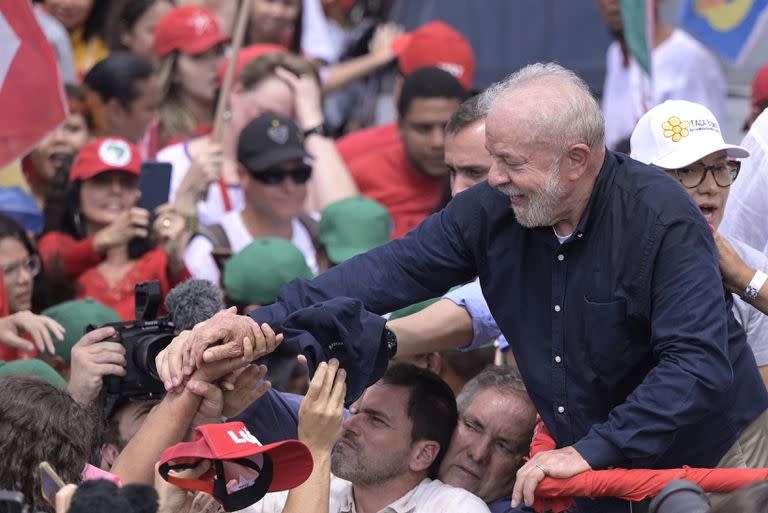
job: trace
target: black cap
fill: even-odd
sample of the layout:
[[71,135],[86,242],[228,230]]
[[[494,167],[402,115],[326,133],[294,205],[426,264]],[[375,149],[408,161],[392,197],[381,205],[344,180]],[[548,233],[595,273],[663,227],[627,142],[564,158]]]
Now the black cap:
[[251,121],[241,132],[238,139],[237,154],[238,161],[250,172],[258,172],[292,159],[303,159],[311,157],[304,149],[303,142],[303,137],[299,128],[293,120],[272,113],[268,113],[260,116]]

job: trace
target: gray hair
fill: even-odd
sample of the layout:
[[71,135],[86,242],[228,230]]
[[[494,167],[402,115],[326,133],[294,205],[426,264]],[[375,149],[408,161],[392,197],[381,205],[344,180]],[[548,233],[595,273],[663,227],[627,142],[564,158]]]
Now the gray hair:
[[594,149],[603,146],[605,133],[604,120],[599,104],[592,95],[586,82],[572,71],[554,63],[535,63],[521,69],[489,87],[482,95],[481,106],[487,113],[499,101],[516,89],[534,82],[542,82],[542,87],[547,88],[547,83],[558,82],[570,85],[562,93],[560,101],[542,101],[538,108],[536,118],[529,121],[532,141],[552,145],[559,145],[567,147],[572,144],[583,143]]
[[479,120],[484,119],[487,114],[487,110],[481,93],[465,100],[451,116],[445,128],[445,136],[454,136],[465,128]]
[[488,389],[494,389],[504,394],[515,395],[522,397],[533,407],[522,379],[517,369],[506,367],[492,366],[485,369],[465,384],[457,397],[457,406],[459,415],[463,415],[478,394]]

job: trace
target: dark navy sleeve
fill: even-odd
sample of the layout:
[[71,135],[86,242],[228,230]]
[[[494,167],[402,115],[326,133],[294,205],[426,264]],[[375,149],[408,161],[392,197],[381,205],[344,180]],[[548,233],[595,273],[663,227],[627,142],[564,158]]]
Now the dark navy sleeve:
[[652,462],[659,455],[664,454],[674,441],[679,428],[695,424],[712,410],[713,405],[722,401],[724,391],[728,390],[733,380],[733,372],[727,353],[727,307],[718,264],[718,256],[711,232],[703,218],[690,218],[657,226],[648,231],[648,236],[659,240],[650,240],[648,246],[659,248],[655,253],[644,256],[642,265],[650,268],[651,310],[650,338],[653,353],[658,362],[623,403],[613,409],[605,422],[593,425],[584,437],[573,445],[594,469],[617,464],[627,459]]
[[442,295],[453,286],[469,281],[477,274],[472,251],[464,237],[477,232],[473,225],[479,200],[467,191],[453,201],[442,211],[429,217],[410,233],[385,245],[351,259],[311,280],[294,280],[284,286],[275,304],[254,310],[250,315],[259,323],[267,323],[277,331],[281,331],[282,322],[290,313],[318,302],[342,296],[360,299],[368,310],[378,314],[384,314],[424,300]]

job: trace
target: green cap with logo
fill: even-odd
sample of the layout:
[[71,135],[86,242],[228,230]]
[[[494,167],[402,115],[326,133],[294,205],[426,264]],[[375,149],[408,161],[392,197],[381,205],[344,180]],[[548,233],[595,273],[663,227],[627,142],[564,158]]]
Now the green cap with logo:
[[39,378],[61,389],[66,389],[67,384],[63,377],[54,369],[49,365],[43,361],[38,359],[27,359],[23,360],[16,360],[8,362],[0,362],[0,377],[9,376],[30,376]]
[[89,297],[87,299],[67,301],[46,309],[42,314],[59,322],[66,330],[63,341],[53,338],[56,349],[56,355],[61,357],[67,362],[71,362],[71,350],[84,334],[88,325],[100,326],[104,324],[118,322],[122,320],[116,311]]
[[281,238],[261,238],[256,239],[226,262],[223,273],[222,282],[228,298],[239,303],[264,305],[274,303],[282,286],[296,278],[312,279],[313,273],[309,268],[301,251],[289,241]]
[[392,222],[387,210],[379,203],[363,196],[356,196],[335,202],[327,206],[323,212],[319,225],[319,238],[325,246],[328,257],[335,264],[341,263],[357,255],[368,251],[387,242],[390,238],[392,227]]

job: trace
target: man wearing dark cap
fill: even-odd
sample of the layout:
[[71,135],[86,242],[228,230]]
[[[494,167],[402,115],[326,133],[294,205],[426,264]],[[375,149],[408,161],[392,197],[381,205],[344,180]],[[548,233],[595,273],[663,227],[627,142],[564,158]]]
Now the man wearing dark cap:
[[220,271],[212,253],[238,253],[256,238],[277,237],[291,241],[303,254],[307,264],[313,272],[317,271],[315,244],[313,238],[311,221],[304,213],[304,204],[307,194],[307,183],[313,173],[309,154],[305,151],[302,133],[294,121],[276,114],[264,114],[250,122],[242,131],[239,137],[237,150],[240,178],[246,201],[242,211],[228,213],[221,217],[220,223],[204,230],[190,242],[185,254],[185,260],[194,276],[219,283]]

